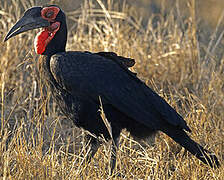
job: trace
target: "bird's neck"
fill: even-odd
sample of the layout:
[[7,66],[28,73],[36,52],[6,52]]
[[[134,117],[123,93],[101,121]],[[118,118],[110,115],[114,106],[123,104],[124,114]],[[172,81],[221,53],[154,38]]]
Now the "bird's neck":
[[50,57],[55,54],[61,52],[65,52],[66,45],[67,41],[67,28],[66,21],[63,21],[61,24],[60,28],[56,33],[53,38],[47,45],[45,51],[41,54],[43,55],[47,55],[45,56]]
[[43,81],[51,86],[54,84],[57,84],[56,81],[53,76],[50,69],[50,62],[51,56],[46,55],[42,55],[39,59],[38,63],[39,67],[37,68],[39,68],[40,76]]

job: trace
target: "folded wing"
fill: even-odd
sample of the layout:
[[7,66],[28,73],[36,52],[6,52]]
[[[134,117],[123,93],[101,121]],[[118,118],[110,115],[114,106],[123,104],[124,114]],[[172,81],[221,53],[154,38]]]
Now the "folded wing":
[[[149,127],[156,130],[160,130],[163,123],[165,121],[184,130],[190,131],[190,130],[183,118],[163,99],[135,76],[126,68],[119,65],[113,60],[105,56],[83,52],[68,52],[66,53],[60,53],[52,56],[50,65],[52,73],[58,83],[65,89],[75,96],[77,94],[81,94],[97,102],[100,96],[104,103],[110,104],[128,116]],[[119,62],[123,59],[119,58]],[[116,56],[112,57],[116,59]]]

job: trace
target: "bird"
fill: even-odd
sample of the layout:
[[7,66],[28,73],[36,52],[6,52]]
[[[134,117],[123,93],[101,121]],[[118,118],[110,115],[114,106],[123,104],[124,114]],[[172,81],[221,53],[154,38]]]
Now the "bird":
[[[174,109],[160,96],[137,77],[136,73],[132,72],[129,68],[135,65],[135,60],[130,58],[119,56],[115,53],[111,52],[100,52],[96,53],[85,51],[66,51],[67,35],[66,15],[60,7],[56,5],[47,5],[43,6],[35,6],[25,11],[24,14],[9,31],[4,40],[5,41],[21,33],[35,29],[42,29],[37,34],[34,41],[34,48],[36,53],[40,55],[38,62],[41,76],[49,87],[54,99],[66,117],[72,120],[76,126],[89,132],[85,139],[90,142],[87,158],[88,163],[93,158],[101,144],[99,139],[102,135],[108,141],[112,142],[111,149],[110,166],[109,168],[112,173],[116,164],[116,154],[119,144],[121,131],[125,129],[130,132],[131,136],[139,140],[144,140],[153,136],[156,132],[161,131],[171,138],[204,163],[213,168],[218,168],[220,164],[215,154],[210,152],[189,137],[187,132],[191,132],[190,128],[180,114]],[[111,128],[111,133],[103,120],[99,109],[103,108],[106,118]]]

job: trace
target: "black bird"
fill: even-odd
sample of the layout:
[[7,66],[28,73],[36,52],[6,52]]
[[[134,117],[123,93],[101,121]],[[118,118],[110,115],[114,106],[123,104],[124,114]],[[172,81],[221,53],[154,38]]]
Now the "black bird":
[[[56,4],[42,7],[33,7],[27,10],[24,15],[11,29],[5,38],[5,41],[14,36],[26,31],[38,28],[43,28],[36,36],[34,46],[37,53],[42,55],[39,61],[40,70],[44,79],[45,79],[50,88],[54,98],[64,114],[75,123],[75,125],[84,129],[95,135],[95,137],[87,136],[87,138],[90,142],[90,152],[88,156],[88,161],[96,152],[100,143],[97,137],[103,135],[107,141],[113,139],[111,162],[111,170],[113,170],[116,162],[116,151],[119,141],[120,133],[122,129],[127,129],[133,137],[141,140],[148,138],[156,132],[161,131],[166,134],[203,162],[213,167],[218,167],[219,163],[217,157],[192,140],[185,131],[191,131],[182,117],[162,98],[158,95],[132,73],[127,67],[134,66],[135,60],[118,56],[114,53],[110,52],[103,52],[95,53],[87,52],[65,51],[67,36],[66,18],[64,13]],[[112,136],[103,121],[99,110],[101,106],[101,101],[104,112],[112,130]]]

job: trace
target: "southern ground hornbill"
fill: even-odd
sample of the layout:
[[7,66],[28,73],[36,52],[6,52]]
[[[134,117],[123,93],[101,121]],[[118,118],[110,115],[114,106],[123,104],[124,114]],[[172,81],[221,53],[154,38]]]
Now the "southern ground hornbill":
[[[116,150],[118,145],[120,133],[122,129],[127,129],[134,138],[141,140],[148,139],[158,131],[162,131],[194,155],[203,162],[213,167],[220,166],[217,157],[192,140],[184,131],[191,131],[182,117],[162,98],[153,91],[144,83],[136,77],[136,75],[127,68],[134,65],[134,60],[118,56],[114,53],[106,52],[95,53],[85,52],[75,52],[77,51],[66,52],[65,49],[67,38],[67,31],[65,13],[57,6],[52,5],[43,7],[34,7],[27,10],[24,15],[11,29],[5,38],[5,41],[16,35],[26,31],[38,28],[43,28],[36,36],[34,44],[36,53],[42,55],[39,61],[40,66],[40,70],[50,88],[54,98],[64,114],[73,121],[75,125],[84,129],[95,135],[95,137],[87,136],[90,142],[90,148],[88,160],[95,154],[99,146],[99,141],[96,137],[103,135],[106,140],[114,140],[112,144],[111,169],[112,171],[116,162]],[[110,134],[103,120],[99,111],[101,103],[107,119],[112,129]]]

